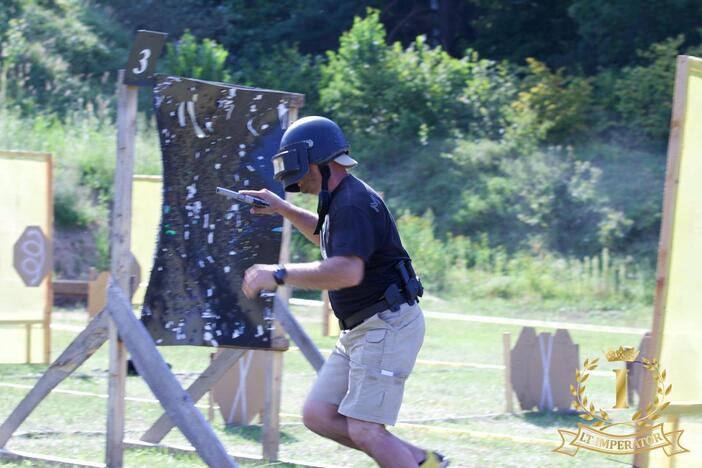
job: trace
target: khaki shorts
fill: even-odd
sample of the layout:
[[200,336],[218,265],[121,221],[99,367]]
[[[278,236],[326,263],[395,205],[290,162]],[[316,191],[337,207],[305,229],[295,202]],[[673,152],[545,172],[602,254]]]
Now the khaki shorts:
[[332,353],[320,371],[307,400],[328,402],[338,406],[340,414],[360,420],[392,425],[396,423],[402,400],[405,382],[412,370],[423,341],[425,330],[424,318],[420,306],[416,303],[412,306],[405,304],[396,312],[388,310],[378,313],[351,330],[342,332]]

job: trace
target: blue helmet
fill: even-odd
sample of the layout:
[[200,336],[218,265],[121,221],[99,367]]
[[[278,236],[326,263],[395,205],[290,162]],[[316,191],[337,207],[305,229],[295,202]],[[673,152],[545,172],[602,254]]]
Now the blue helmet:
[[346,167],[353,167],[358,163],[349,156],[350,148],[339,126],[331,120],[320,116],[309,116],[298,120],[288,127],[282,137],[278,153],[272,158],[275,178],[283,183],[285,190],[289,192],[299,192],[299,187],[297,183],[309,170],[309,164],[324,165],[333,160]]

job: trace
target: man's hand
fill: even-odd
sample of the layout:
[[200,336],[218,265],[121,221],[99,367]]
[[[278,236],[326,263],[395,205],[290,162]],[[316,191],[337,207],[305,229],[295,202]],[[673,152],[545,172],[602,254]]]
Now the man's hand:
[[252,207],[250,210],[251,214],[263,214],[267,215],[278,214],[282,215],[285,207],[286,201],[282,199],[277,195],[267,189],[260,190],[242,190],[238,193],[258,197],[265,200],[269,203],[269,207],[261,208],[263,207]]
[[[242,284],[242,290],[247,297],[252,299],[262,290],[275,290],[277,287],[274,277],[274,273],[279,266],[275,265],[255,264],[246,270],[243,283]],[[261,196],[256,192],[255,192],[256,196]],[[261,208],[255,208],[258,210]]]

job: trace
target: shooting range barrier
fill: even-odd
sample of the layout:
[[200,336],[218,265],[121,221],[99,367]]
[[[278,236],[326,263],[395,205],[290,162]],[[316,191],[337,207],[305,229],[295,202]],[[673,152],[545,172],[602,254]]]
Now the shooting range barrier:
[[[243,352],[238,360],[211,385],[212,397],[216,402],[227,425],[240,426],[251,424],[255,418],[263,413],[265,377],[263,370],[265,362],[265,351],[251,350]],[[156,233],[158,232],[162,205],[163,178],[159,176],[135,175],[133,179],[132,212],[131,224],[132,234],[132,253],[135,259],[133,274],[139,271],[140,281],[138,281],[132,301],[135,306],[143,305],[150,274],[153,266],[154,253],[157,245]],[[156,442],[155,438],[147,436],[143,440],[147,442]],[[215,355],[216,359],[222,351],[218,351]]]
[[51,258],[52,250],[53,201],[52,190],[52,159],[50,154],[9,151],[0,151],[0,197],[3,201],[0,205],[0,214],[3,220],[0,230],[0,246],[3,250],[3,260],[0,264],[0,328],[0,363],[48,363],[50,359],[50,315],[53,297],[51,280],[52,262]]
[[555,334],[544,332],[537,335],[535,329],[531,327],[523,328],[509,357],[509,367],[506,362],[505,368],[509,370],[510,379],[506,379],[507,388],[512,387],[523,410],[530,410],[535,407],[542,411],[570,411],[573,398],[569,392],[570,384],[575,384],[575,372],[579,367],[578,346],[572,341],[569,333],[563,329],[557,329]]
[[[657,271],[656,292],[650,346],[650,357],[658,358],[662,368],[666,369],[672,386],[671,404],[665,413],[669,416],[664,431],[684,429],[684,446],[691,451],[668,457],[658,451],[636,455],[635,464],[640,467],[653,466],[699,466],[702,443],[702,425],[686,422],[685,415],[702,414],[702,292],[700,282],[702,274],[702,172],[702,59],[688,56],[678,56],[677,63],[665,186]],[[645,411],[644,404],[652,399],[655,387],[651,374],[647,372],[644,378],[643,399],[639,409]]]

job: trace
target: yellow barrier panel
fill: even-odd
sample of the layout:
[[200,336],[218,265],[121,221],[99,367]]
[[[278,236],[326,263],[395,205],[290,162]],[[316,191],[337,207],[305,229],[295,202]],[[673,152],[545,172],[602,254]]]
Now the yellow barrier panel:
[[[51,181],[51,156],[47,154],[0,151],[0,225],[0,343],[0,363],[49,363],[50,333],[49,328],[52,299],[51,282],[51,250],[53,205]],[[29,226],[37,226],[42,230],[47,244],[42,246],[32,241],[22,249],[23,254],[29,257],[26,264],[29,271],[35,271],[39,264],[44,264],[48,273],[36,287],[27,286],[15,267],[15,245]]]
[[683,416],[692,411],[693,406],[702,403],[702,110],[702,60],[681,55],[678,59],[673,115],[669,145],[668,168],[659,260],[659,277],[652,339],[657,340],[661,367],[667,370],[667,384],[672,384],[672,391],[669,396],[675,406],[670,409],[683,415],[678,422],[679,428],[685,431],[679,443],[691,451],[669,458],[658,451],[649,454],[649,466],[665,466],[686,467],[699,466],[702,459],[702,424]]
[[150,176],[137,175],[133,176],[132,197],[131,249],[140,267],[140,282],[132,299],[133,304],[142,305],[148,284],[153,262],[161,216],[162,196],[162,178],[158,176]]

